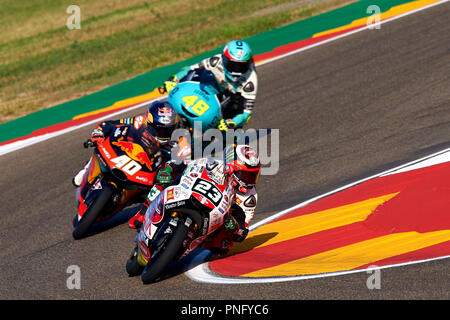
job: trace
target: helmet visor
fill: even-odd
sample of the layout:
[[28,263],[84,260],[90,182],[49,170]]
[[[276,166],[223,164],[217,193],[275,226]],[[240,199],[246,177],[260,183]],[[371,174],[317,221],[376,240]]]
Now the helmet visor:
[[245,73],[249,70],[250,64],[250,60],[246,61],[235,61],[228,58],[227,58],[224,54],[223,59],[224,68],[233,75],[240,75]]
[[142,143],[146,148],[149,153],[152,154],[157,152],[157,149],[158,143],[154,136],[147,130],[145,129],[141,129],[141,141]]
[[175,126],[170,126],[168,127],[156,127],[155,129],[156,133],[155,134],[158,139],[164,141],[169,141],[174,130]]
[[239,170],[233,173],[235,177],[241,185],[248,188],[253,186],[257,183],[259,176],[260,172],[260,168],[258,166],[258,168],[243,170]]

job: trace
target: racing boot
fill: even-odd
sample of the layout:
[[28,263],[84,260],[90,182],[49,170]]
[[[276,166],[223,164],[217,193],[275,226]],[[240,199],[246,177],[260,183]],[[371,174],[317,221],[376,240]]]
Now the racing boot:
[[76,175],[72,180],[72,184],[76,187],[80,187],[80,186],[82,182],[83,177],[87,170],[90,164],[91,160],[89,160],[85,165]]
[[163,189],[163,187],[157,184],[155,184],[150,191],[145,201],[142,205],[139,211],[129,220],[128,224],[131,229],[140,229],[144,221],[147,210],[156,197],[160,194]]
[[221,256],[225,256],[233,246],[233,242],[232,238],[231,233],[222,226],[217,232],[215,236],[210,238],[206,239],[202,246],[203,248],[211,251],[215,255]]

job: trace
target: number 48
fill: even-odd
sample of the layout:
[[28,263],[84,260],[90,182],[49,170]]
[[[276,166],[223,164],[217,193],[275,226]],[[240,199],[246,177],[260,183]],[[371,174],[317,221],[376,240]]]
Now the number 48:
[[183,102],[185,102],[187,108],[189,108],[199,116],[200,116],[209,109],[209,105],[204,101],[197,96],[195,95],[191,95],[193,96],[186,96],[182,98]]

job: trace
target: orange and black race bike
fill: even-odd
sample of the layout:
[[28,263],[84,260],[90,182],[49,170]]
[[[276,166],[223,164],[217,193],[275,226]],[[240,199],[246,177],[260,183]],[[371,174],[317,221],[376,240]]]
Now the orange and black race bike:
[[138,136],[139,132],[130,126],[119,126],[109,134],[102,143],[96,144],[89,140],[84,143],[84,148],[94,147],[94,151],[81,184],[77,191],[78,212],[73,221],[73,238],[78,239],[86,236],[91,226],[95,223],[107,220],[130,204],[143,202],[148,193],[153,185],[155,177],[161,161],[160,150],[156,150],[152,155],[148,155]]

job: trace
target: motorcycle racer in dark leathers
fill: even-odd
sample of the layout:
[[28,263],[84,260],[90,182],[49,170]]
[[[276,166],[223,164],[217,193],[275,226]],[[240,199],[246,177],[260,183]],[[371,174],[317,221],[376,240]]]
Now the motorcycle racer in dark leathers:
[[[145,114],[118,120],[102,121],[93,129],[90,140],[95,143],[102,142],[112,131],[119,128],[132,127],[138,131],[141,141],[147,148],[146,152],[156,166],[171,159],[171,152],[177,152],[180,148],[178,141],[170,141],[172,133],[179,125],[179,118],[171,104],[165,101],[154,101],[147,109]],[[72,181],[74,186],[79,187],[86,170],[89,166],[89,162],[79,171]]]

